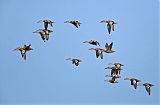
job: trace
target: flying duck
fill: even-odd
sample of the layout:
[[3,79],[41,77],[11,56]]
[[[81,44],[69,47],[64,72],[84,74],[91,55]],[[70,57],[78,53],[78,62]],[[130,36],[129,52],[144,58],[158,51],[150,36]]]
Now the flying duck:
[[72,64],[76,64],[74,65],[78,66],[80,62],[84,62],[82,60],[75,58],[67,58],[66,60],[72,61]]
[[124,69],[120,68],[118,68],[114,66],[111,67],[107,67],[104,69],[111,69],[111,75],[116,75],[121,74],[119,72]]
[[104,49],[96,48],[91,48],[87,50],[95,50],[96,52],[96,56],[98,59],[99,55],[101,59],[103,59],[103,55]]
[[53,23],[56,23],[50,20],[39,20],[37,23],[43,22],[44,24],[45,30],[49,29],[48,28],[48,24],[49,25],[53,27]]
[[79,28],[81,26],[79,25],[83,23],[80,23],[80,22],[76,20],[77,21],[66,21],[63,23],[68,23],[72,24],[77,28]]
[[110,80],[103,80],[106,82],[115,83],[119,83],[119,82],[114,80],[117,78],[122,78],[120,76],[116,75],[107,75],[104,77],[112,77],[112,79]]
[[100,47],[100,43],[98,41],[94,40],[89,40],[91,41],[85,41],[82,43],[88,43],[93,45],[97,45],[95,46],[99,45]]
[[116,52],[112,50],[113,42],[109,45],[107,42],[105,46],[106,50],[103,52],[110,53]]
[[137,87],[137,83],[141,81],[140,80],[133,78],[126,78],[123,80],[130,80],[132,87],[133,85],[136,90]]
[[31,44],[27,45],[29,46],[25,45],[22,47],[18,47],[12,51],[20,51],[21,53],[22,58],[25,60],[26,60],[26,52],[34,49],[30,48]]
[[107,23],[107,27],[109,35],[111,32],[111,28],[113,32],[114,30],[114,24],[118,24],[114,21],[112,20],[103,20],[99,23]]
[[32,33],[38,33],[41,37],[44,42],[49,39],[49,34],[54,31],[51,30],[40,29]]
[[149,83],[145,83],[143,84],[138,84],[138,86],[145,86],[145,88],[148,93],[149,96],[151,92],[151,87],[155,85]]

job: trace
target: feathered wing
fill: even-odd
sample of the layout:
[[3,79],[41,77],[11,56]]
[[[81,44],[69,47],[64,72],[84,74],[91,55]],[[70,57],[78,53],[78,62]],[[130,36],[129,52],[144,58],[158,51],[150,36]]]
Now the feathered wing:
[[51,20],[50,23],[49,23],[52,28],[53,26],[53,22]]
[[110,24],[107,24],[108,33],[110,34],[111,32],[111,28]]
[[103,53],[101,51],[100,56],[102,60],[103,58]]
[[48,26],[48,24],[49,23],[45,22],[44,23],[45,30],[47,30]]
[[98,45],[100,46],[100,43],[98,41],[97,44]]
[[78,28],[78,24],[74,22],[72,23],[75,27],[76,25],[76,28]]
[[105,45],[106,50],[109,50],[109,46],[107,42]]
[[90,43],[88,41],[84,41],[83,43]]
[[43,41],[45,42],[45,35],[44,34],[40,34]]
[[12,51],[19,51],[23,49],[21,47],[18,47]]
[[68,58],[65,60],[69,60],[72,61],[72,58]]
[[112,24],[112,31],[114,31],[114,24]]
[[99,53],[97,49],[96,51],[96,55],[97,59],[99,57]]
[[113,45],[113,41],[109,46],[110,51],[111,50]]
[[43,20],[39,20],[37,23],[43,22]]

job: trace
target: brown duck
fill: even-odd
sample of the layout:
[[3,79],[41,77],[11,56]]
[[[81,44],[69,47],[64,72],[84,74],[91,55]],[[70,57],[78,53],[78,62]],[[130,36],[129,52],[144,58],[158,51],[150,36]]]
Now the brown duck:
[[82,60],[75,58],[67,58],[66,60],[72,61],[72,64],[76,64],[74,65],[78,66],[80,62],[84,62]]
[[145,86],[146,92],[147,90],[148,95],[150,95],[151,91],[151,87],[155,85],[149,83],[145,83],[143,84],[138,84],[138,86]]
[[45,30],[49,29],[48,28],[48,24],[49,25],[53,27],[53,23],[56,23],[50,20],[41,20],[36,23],[38,23],[43,22],[44,24]]
[[114,79],[118,78],[122,78],[120,76],[116,75],[107,75],[104,77],[112,77],[112,79],[110,80],[104,80],[105,82],[116,83],[120,83]]
[[79,28],[81,23],[80,22],[76,20],[77,21],[66,21],[63,23],[68,23],[72,24],[77,28]]
[[98,59],[99,55],[101,59],[103,59],[103,55],[104,49],[96,48],[91,48],[88,50],[95,50],[96,52],[96,56]]
[[123,80],[130,80],[132,87],[133,85],[136,90],[137,87],[137,83],[141,81],[140,80],[133,78],[126,78]]
[[[121,69],[122,65],[123,66],[125,65],[121,63],[108,63],[111,64],[118,68]],[[120,69],[119,74],[120,74],[120,70],[121,71]]]
[[100,47],[100,43],[98,41],[94,40],[89,40],[91,41],[85,41],[82,43],[88,43],[93,45],[97,45],[95,46],[99,45]]
[[25,60],[26,60],[26,52],[34,49],[30,48],[31,44],[27,45],[29,46],[25,45],[23,47],[19,47],[13,50],[14,51],[20,51],[21,53],[22,58]]
[[113,42],[109,45],[107,42],[105,46],[106,50],[103,52],[110,53],[116,52],[112,50]]
[[112,29],[113,32],[114,30],[114,25],[117,24],[115,21],[111,20],[103,20],[99,23],[106,23],[107,25],[108,32],[110,35]]
[[49,38],[49,34],[54,31],[51,30],[40,29],[32,33],[38,33],[41,37],[44,42],[47,40],[47,42]]
[[111,75],[116,75],[121,74],[119,72],[124,69],[120,68],[115,67],[117,66],[111,66],[113,67],[107,67],[104,69],[110,69],[111,71]]

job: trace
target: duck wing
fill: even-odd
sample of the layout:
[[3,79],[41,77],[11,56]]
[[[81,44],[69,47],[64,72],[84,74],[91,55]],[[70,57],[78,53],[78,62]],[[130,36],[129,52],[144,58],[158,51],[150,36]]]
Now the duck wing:
[[103,58],[103,53],[101,51],[100,56],[102,60]]
[[96,55],[97,59],[99,57],[99,53],[97,49],[96,51]]
[[46,29],[47,31],[48,26],[48,22],[44,22],[45,31]]
[[106,50],[109,50],[109,46],[107,42],[105,45]]
[[107,28],[110,35],[111,32],[111,28],[110,24],[107,24]]
[[76,28],[78,28],[78,24],[74,22],[72,23],[75,27],[76,25]]
[[45,36],[47,35],[41,34],[40,34],[43,41],[45,42]]
[[110,51],[111,50],[113,45],[113,41],[109,46]]
[[24,48],[18,47],[17,48],[12,51],[20,51]]

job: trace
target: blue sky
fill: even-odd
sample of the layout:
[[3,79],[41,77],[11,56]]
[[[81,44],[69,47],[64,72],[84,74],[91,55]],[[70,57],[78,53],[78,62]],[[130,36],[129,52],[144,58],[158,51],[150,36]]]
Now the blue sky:
[[[1,58],[0,65],[0,104],[60,104],[58,105],[67,104],[72,104],[76,105],[85,104],[103,104],[107,105],[114,104],[118,105],[123,104],[143,104],[158,105],[159,101],[159,89],[158,50],[158,0],[120,0],[73,0],[28,0],[24,1],[20,0],[1,0],[0,3],[1,36],[0,47],[1,51],[0,58]],[[84,41],[93,39],[98,40],[102,49],[107,41],[109,43],[113,42],[113,48],[116,52],[112,54],[105,54],[103,60],[99,59],[96,59],[94,51],[89,51],[88,49],[95,46],[82,43]],[[120,73],[122,78],[118,79],[119,84],[112,84],[104,83],[104,80],[110,79],[103,76],[110,73],[109,71],[105,71],[104,68],[107,67],[109,62],[120,62],[126,65],[123,67],[124,71]],[[50,36],[49,41],[44,43],[38,35],[31,33],[34,31],[44,27],[42,24],[36,22],[42,19],[49,19],[55,22],[54,26],[48,28],[54,31]],[[124,77],[134,77],[140,79],[142,83],[149,82],[155,85],[152,89],[151,96],[147,94],[144,87],[138,87],[136,90],[131,87],[129,81],[124,81]],[[27,53],[27,60],[25,61],[20,57],[20,52],[12,52],[13,49],[24,44],[29,44],[31,43],[34,50]],[[109,19],[114,20],[118,23],[115,27],[115,31],[109,35],[106,28],[106,25],[98,22],[105,19]],[[71,57],[79,58],[86,61],[81,63],[77,68],[69,62],[65,61],[65,59]],[[63,22],[67,20],[79,20],[82,24],[78,30],[73,26]]]

